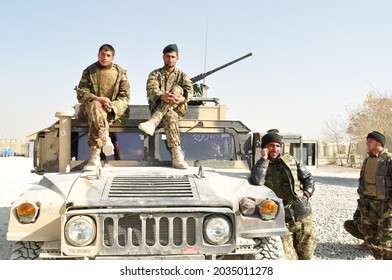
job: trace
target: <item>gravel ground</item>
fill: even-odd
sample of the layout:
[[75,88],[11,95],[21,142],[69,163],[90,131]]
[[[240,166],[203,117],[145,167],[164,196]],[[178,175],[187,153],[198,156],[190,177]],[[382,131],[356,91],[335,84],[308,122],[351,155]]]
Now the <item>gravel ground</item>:
[[371,260],[375,259],[363,245],[363,241],[353,237],[344,230],[343,226],[344,220],[351,219],[356,208],[357,188],[360,169],[342,167],[320,166],[319,168],[311,167],[308,168],[313,175],[316,182],[316,189],[314,194],[311,199],[311,203],[313,212],[314,228],[318,241],[315,253],[315,259],[324,260],[360,260],[362,259]]
[[[344,231],[343,226],[344,221],[351,218],[356,206],[357,195],[356,190],[359,173],[358,169],[338,167],[320,166],[319,168],[309,167],[316,181],[316,190],[311,200],[313,211],[315,233],[318,239],[318,243],[315,253],[315,259],[320,260],[359,260],[363,259],[372,260],[373,258],[362,244],[362,241],[355,238]],[[6,260],[10,258],[11,247],[12,243],[6,240],[6,235],[8,220],[9,208],[13,200],[26,189],[40,180],[41,176],[31,173],[33,162],[31,158],[17,157],[0,157],[0,189],[1,193],[0,200],[0,260]]]

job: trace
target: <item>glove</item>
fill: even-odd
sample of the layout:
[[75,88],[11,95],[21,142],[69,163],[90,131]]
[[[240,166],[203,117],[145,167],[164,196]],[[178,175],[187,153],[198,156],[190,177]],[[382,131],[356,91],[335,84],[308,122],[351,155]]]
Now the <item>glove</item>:
[[311,206],[309,201],[305,198],[294,198],[292,205],[290,207],[291,210],[293,210],[295,220],[298,221],[302,220],[310,215],[312,212]]

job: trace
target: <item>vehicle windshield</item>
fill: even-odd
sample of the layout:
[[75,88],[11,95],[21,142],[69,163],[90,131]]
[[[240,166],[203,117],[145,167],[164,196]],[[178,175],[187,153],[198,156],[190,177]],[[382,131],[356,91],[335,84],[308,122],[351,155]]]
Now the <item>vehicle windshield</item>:
[[[116,133],[110,132],[110,136],[113,144],[115,147],[115,154],[107,157],[101,152],[101,160],[124,160],[143,161],[145,157],[144,154],[144,137],[142,133],[136,132],[122,132]],[[77,160],[88,160],[90,156],[89,148],[87,143],[88,137],[88,133],[79,133],[76,141],[72,142],[72,156]]]
[[[181,133],[181,146],[185,156],[185,160],[189,161],[204,160],[227,160],[231,161],[235,159],[234,139],[232,135],[228,133],[195,133],[190,132],[186,133]],[[115,147],[115,154],[106,158],[102,153],[100,159],[107,160],[120,160],[143,161],[146,157],[146,149],[144,148],[145,136],[139,132],[126,132],[112,133],[111,131],[110,136]],[[78,133],[73,137],[72,148],[72,158],[76,160],[88,160],[90,155],[89,147],[87,143],[88,137],[88,133]],[[154,156],[161,161],[171,161],[171,156],[166,143],[166,137],[164,133],[159,133],[155,146],[158,148]]]
[[[181,133],[181,147],[184,152],[185,156],[185,160],[189,161],[202,160],[234,160],[234,141],[232,135],[228,133]],[[171,156],[167,148],[166,143],[166,139],[165,134],[161,133],[159,135],[159,160],[170,160]]]

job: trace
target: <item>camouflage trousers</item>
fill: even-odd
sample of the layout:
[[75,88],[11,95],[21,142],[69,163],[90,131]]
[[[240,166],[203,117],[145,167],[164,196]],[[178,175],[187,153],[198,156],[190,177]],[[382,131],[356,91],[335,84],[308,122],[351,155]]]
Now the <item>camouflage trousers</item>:
[[285,224],[290,232],[290,234],[286,236],[281,236],[285,255],[286,260],[309,260],[313,259],[313,255],[316,247],[316,239],[313,233],[313,226],[312,215],[309,216],[300,221],[291,221]]
[[364,239],[368,248],[372,253],[375,259],[392,260],[392,209],[389,208],[387,200],[382,201],[370,196],[366,196],[363,198],[359,199],[359,205],[361,216],[361,223],[363,227]]
[[159,125],[163,127],[169,149],[181,145],[180,136],[178,125],[178,120],[183,118],[187,111],[187,104],[174,105],[163,102],[161,102],[157,107],[153,109],[153,116],[157,113],[163,117]]
[[87,119],[89,126],[89,133],[88,144],[90,147],[94,147],[101,148],[106,141],[106,136],[109,130],[109,124],[108,117],[112,119],[112,116],[104,109],[99,101],[93,101],[88,103],[84,106],[84,110],[81,113],[84,118]]
[[359,198],[357,201],[357,207],[354,213],[353,214],[353,220],[355,224],[361,224],[361,218],[359,206],[360,200]]

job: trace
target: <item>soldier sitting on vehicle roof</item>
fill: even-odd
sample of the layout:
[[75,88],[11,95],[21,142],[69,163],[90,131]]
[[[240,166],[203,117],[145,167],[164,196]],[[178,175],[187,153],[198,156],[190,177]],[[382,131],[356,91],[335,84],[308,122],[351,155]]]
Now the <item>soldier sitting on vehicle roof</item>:
[[114,155],[114,146],[109,135],[109,125],[115,121],[120,121],[128,118],[130,94],[130,85],[124,69],[113,63],[115,52],[114,48],[108,44],[104,44],[99,48],[98,57],[98,61],[87,67],[83,72],[81,80],[76,88],[78,100],[81,104],[78,115],[87,119],[89,126],[89,135],[88,144],[90,148],[90,160],[83,170],[93,170],[100,165],[100,155],[101,151],[107,156]]
[[179,58],[178,53],[178,48],[176,44],[167,45],[163,50],[163,55],[164,67],[155,70],[150,73],[147,82],[147,95],[149,104],[149,108],[152,114],[151,118],[147,121],[139,124],[139,129],[152,137],[158,125],[162,124],[165,132],[168,147],[171,151],[172,159],[172,167],[184,169],[189,167],[184,158],[181,147],[180,135],[178,125],[178,120],[184,117],[188,108],[187,102],[192,98],[193,92],[192,82],[184,72],[175,67]]

